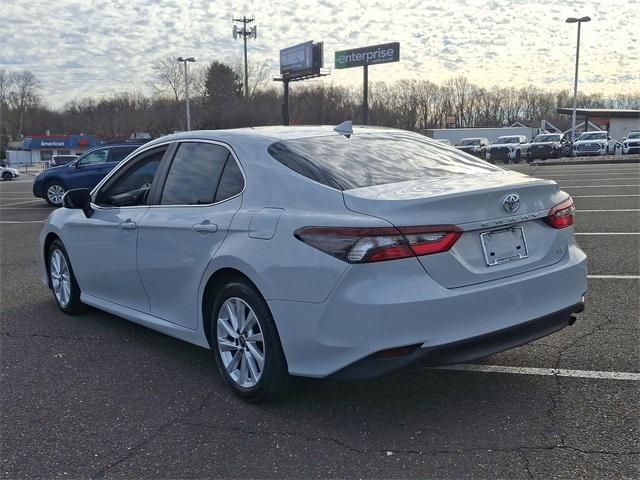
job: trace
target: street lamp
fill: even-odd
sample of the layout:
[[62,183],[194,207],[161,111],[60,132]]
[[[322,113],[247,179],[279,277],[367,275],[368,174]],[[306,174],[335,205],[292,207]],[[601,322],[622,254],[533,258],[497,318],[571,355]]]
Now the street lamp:
[[[579,52],[580,42],[581,23],[585,22],[589,22],[591,20],[589,16],[585,16],[580,18],[570,17],[566,19],[566,23],[578,23],[577,36],[576,59],[575,68],[574,91],[573,101],[572,122],[572,133],[571,137],[572,143],[575,139],[576,117],[577,88],[578,80]],[[588,128],[585,124],[585,130]]]
[[192,57],[185,58],[181,57],[178,57],[177,61],[184,63],[185,91],[186,113],[187,126],[186,130],[190,131],[191,127],[190,110],[189,100],[188,79],[187,63],[197,61]]

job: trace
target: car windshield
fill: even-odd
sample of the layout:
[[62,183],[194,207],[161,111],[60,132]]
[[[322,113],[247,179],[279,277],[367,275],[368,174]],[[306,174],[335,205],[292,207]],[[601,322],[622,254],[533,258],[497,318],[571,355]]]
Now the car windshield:
[[493,143],[496,144],[507,144],[520,143],[520,141],[519,137],[500,137]]
[[479,139],[463,139],[460,143],[459,145],[462,146],[466,146],[479,145],[481,144],[481,140]]
[[561,135],[547,134],[543,134],[545,135],[539,135],[535,137],[534,142],[559,142],[561,139]]
[[581,134],[578,140],[595,140],[606,139],[607,137],[607,133],[605,132],[586,132]]
[[490,164],[425,139],[422,135],[409,132],[382,132],[378,133],[357,133],[348,138],[341,135],[335,135],[279,141],[269,146],[268,151],[271,156],[284,165],[306,177],[328,186],[342,190],[421,179],[430,179],[460,175],[488,173],[501,170]]
[[627,138],[630,139],[636,139],[640,138],[640,132],[630,132]]

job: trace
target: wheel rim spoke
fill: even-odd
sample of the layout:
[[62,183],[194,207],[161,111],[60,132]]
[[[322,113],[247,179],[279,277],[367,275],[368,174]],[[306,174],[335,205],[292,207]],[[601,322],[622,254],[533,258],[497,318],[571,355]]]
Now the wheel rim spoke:
[[243,299],[236,297],[230,297],[220,307],[217,320],[217,348],[224,367],[231,380],[241,387],[246,388],[254,387],[259,381],[264,367],[264,337],[260,321],[251,307]]

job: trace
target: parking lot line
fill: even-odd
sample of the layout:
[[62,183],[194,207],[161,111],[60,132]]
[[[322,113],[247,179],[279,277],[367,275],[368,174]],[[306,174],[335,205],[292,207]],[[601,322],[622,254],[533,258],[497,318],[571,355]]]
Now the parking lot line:
[[[488,373],[497,373],[527,375],[533,375],[552,376],[582,378],[615,380],[640,381],[640,373],[628,372],[595,371],[562,369],[523,367],[517,367],[493,365],[467,364],[436,367],[434,369],[443,370],[447,370],[466,371]],[[433,369],[435,367],[425,367]]]
[[576,188],[606,188],[627,187],[640,187],[640,184],[622,184],[618,185],[566,185],[567,187]]
[[599,235],[603,236],[616,235],[640,235],[640,232],[575,232],[574,235],[584,235],[582,236],[592,235],[596,236]]
[[34,200],[19,202],[12,203],[8,204],[2,206],[7,207],[15,205],[20,205],[29,203],[40,202],[43,200],[41,199],[32,199]]
[[610,195],[572,195],[573,198],[601,198],[620,197],[640,197],[640,194],[612,194]]
[[0,224],[16,224],[41,223],[45,220],[31,220],[27,221],[0,221]]
[[640,209],[582,209],[584,210],[577,209],[576,212],[640,212]]
[[640,275],[599,275],[595,274],[593,275],[588,275],[588,278],[597,279],[640,279]]

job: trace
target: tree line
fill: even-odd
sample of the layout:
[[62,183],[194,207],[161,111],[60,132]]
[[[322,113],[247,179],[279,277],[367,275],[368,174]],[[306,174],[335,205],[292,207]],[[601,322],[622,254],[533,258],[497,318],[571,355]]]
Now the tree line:
[[[185,85],[183,68],[172,57],[157,60],[147,84],[151,95],[135,90],[104,96],[69,100],[62,108],[51,108],[41,94],[41,83],[29,70],[11,72],[0,68],[0,147],[5,146],[8,139],[16,140],[31,134],[56,133],[62,134],[79,133],[92,134],[104,139],[120,139],[129,137],[133,132],[149,132],[155,137],[185,128]],[[567,128],[569,119],[556,113],[556,108],[570,106],[573,94],[568,90],[551,90],[533,86],[519,88],[498,86],[487,88],[477,85],[462,75],[439,84],[423,79],[375,82],[370,85],[370,124],[413,130],[445,127],[451,119],[456,127],[483,126],[491,127],[509,125],[519,122],[536,126],[545,118],[561,128]],[[283,97],[281,84],[273,82],[266,63],[250,64],[248,96],[244,94],[241,61],[222,62],[215,61],[208,65],[192,65],[189,74],[189,88],[193,129],[212,129],[281,124]],[[290,117],[293,124],[338,124],[348,118],[357,123],[362,119],[362,87],[339,85],[325,81],[292,82],[290,90]],[[640,109],[640,91],[619,93],[608,96],[601,94],[580,94],[577,103],[580,108],[623,108]]]

